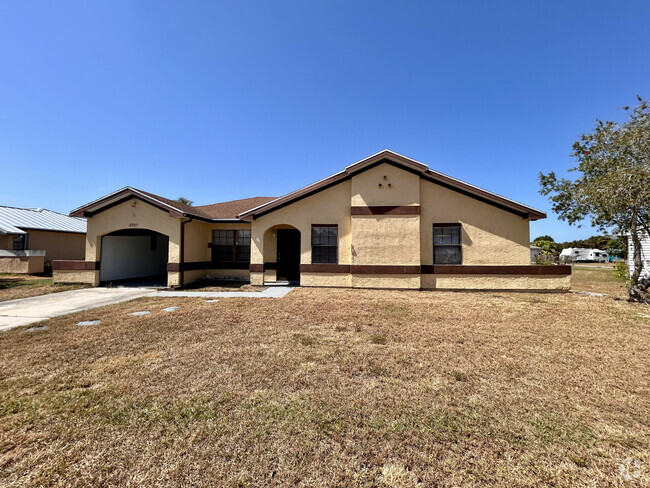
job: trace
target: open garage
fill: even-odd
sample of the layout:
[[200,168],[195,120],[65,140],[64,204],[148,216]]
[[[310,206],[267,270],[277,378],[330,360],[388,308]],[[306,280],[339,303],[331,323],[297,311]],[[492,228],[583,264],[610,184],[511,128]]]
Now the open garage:
[[100,284],[123,283],[129,283],[167,286],[167,268],[169,244],[169,237],[151,230],[143,229],[125,229],[101,236]]

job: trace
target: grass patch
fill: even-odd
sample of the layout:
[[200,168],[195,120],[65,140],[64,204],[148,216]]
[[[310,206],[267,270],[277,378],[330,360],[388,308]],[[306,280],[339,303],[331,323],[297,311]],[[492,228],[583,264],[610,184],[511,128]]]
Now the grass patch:
[[[490,294],[320,289],[303,288],[282,299],[223,299],[217,306],[192,298],[146,298],[46,321],[49,329],[36,335],[19,328],[0,334],[2,364],[0,375],[0,486],[127,486],[189,486],[618,486],[621,482],[618,466],[629,457],[650,464],[650,374],[650,323],[638,314],[644,307],[622,301],[565,294],[501,293],[497,299]],[[76,322],[100,315],[101,326],[76,327]],[[127,313],[144,309],[153,313],[136,321]],[[182,307],[171,315],[161,310],[174,304]],[[392,309],[409,320],[396,320]]]
[[372,344],[385,345],[387,342],[387,338],[385,334],[375,333],[377,334],[370,334],[369,339]]
[[316,345],[317,341],[314,337],[304,334],[294,334],[294,337],[301,345],[306,346],[312,346]]
[[625,283],[625,279],[616,275],[614,267],[590,267],[575,265],[572,270],[571,285],[573,291],[586,291],[599,293],[603,293],[617,297],[623,297],[627,295],[627,289]]
[[2,273],[0,276],[0,302],[10,300],[54,293],[87,287],[89,285],[79,284],[73,284],[63,285],[53,284],[51,277],[38,275],[12,274]]

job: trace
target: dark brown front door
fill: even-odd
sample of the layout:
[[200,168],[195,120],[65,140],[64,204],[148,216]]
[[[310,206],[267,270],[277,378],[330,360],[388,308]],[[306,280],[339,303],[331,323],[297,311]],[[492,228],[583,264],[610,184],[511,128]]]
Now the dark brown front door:
[[277,232],[277,281],[299,282],[300,278],[300,232],[296,229],[279,229]]

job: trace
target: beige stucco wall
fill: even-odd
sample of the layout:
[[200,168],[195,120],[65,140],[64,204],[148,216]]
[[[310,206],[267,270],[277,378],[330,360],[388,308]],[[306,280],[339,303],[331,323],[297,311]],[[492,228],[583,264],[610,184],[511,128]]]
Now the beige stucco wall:
[[211,255],[211,251],[207,244],[211,242],[210,224],[197,220],[185,224],[184,259],[185,262],[201,262],[210,260]]
[[251,272],[250,275],[250,283],[253,285],[257,285],[259,286],[263,285],[264,281],[264,273],[260,272]]
[[29,230],[29,248],[32,250],[46,250],[45,261],[60,260],[80,260],[85,258],[86,234],[47,231]]
[[447,223],[460,222],[462,226],[462,252],[464,265],[500,264],[517,265],[525,265],[530,263],[529,222],[519,216],[425,180],[421,180],[421,247],[422,264],[433,264],[433,223]]
[[58,284],[67,283],[84,283],[96,286],[99,284],[99,271],[91,270],[55,270],[53,273],[53,282]]
[[[301,233],[301,263],[306,264],[311,263],[311,224],[338,224],[338,240],[339,264],[351,264],[350,246],[351,242],[350,219],[350,181],[345,181],[333,187],[327,189],[252,221],[251,226],[252,245],[251,252],[251,263],[260,264],[264,263],[264,236],[266,231],[276,226],[284,224],[298,229]],[[267,249],[268,258],[266,262],[275,262],[275,256]]]
[[44,272],[44,266],[45,256],[32,256],[10,257],[1,256],[0,259],[0,273],[34,274]]
[[554,291],[567,291],[570,289],[571,279],[570,275],[566,276],[528,276],[506,275],[470,276],[472,275],[422,275],[422,288],[429,289],[468,290],[531,290]]
[[[352,263],[358,265],[420,265],[420,215],[356,215],[351,217],[352,243]],[[416,206],[420,204],[420,191],[419,176],[385,163],[351,177],[351,206]],[[381,279],[362,275],[351,279],[352,286],[361,286],[365,283],[374,287],[376,283],[383,282],[389,286],[395,283],[394,279],[386,276]],[[405,287],[411,287],[414,280],[411,276],[398,281]]]
[[169,237],[169,254],[168,261],[172,263],[178,263],[180,250],[180,225],[181,219],[172,217],[168,213],[140,200],[129,200],[99,213],[87,219],[86,261],[99,261],[101,254],[101,236],[118,230],[129,229],[146,229],[159,232]]
[[351,178],[351,205],[356,206],[404,206],[420,204],[419,187],[419,176],[391,165],[384,163],[356,175]]
[[380,275],[362,274],[358,275],[354,273],[351,278],[352,287],[361,288],[376,288],[399,289],[420,289],[420,275],[396,275],[384,274]]
[[335,287],[350,287],[352,282],[352,278],[350,274],[340,273],[313,273],[303,272],[300,277],[301,279],[301,286]]
[[358,265],[420,265],[420,215],[404,216],[389,216],[355,216],[351,217],[352,239],[352,263]]

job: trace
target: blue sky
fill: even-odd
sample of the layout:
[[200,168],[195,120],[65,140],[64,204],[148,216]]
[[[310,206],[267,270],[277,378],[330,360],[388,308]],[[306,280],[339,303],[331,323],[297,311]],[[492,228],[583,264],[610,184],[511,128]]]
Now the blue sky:
[[548,219],[531,224],[531,238],[549,233],[559,240],[582,238],[597,232],[588,225],[579,229],[555,220],[547,199],[538,194],[538,171],[564,173],[571,165],[571,144],[599,118],[621,120],[626,115],[616,108],[635,102],[635,94],[650,98],[650,1],[548,1],[281,1],[175,2],[148,1],[58,2],[1,2],[0,7],[0,167],[2,179],[0,204],[44,207],[65,212],[128,184],[172,198],[186,196],[199,205],[253,196],[279,196],[337,171],[385,147],[428,164],[431,168],[549,212]]

